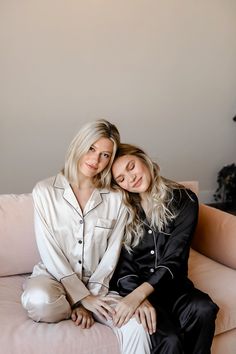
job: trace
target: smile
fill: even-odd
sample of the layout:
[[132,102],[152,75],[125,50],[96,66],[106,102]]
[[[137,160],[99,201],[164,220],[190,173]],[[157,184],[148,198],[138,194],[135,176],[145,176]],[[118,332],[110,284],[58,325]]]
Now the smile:
[[132,188],[136,188],[140,186],[142,182],[142,177],[140,177],[137,181],[132,187]]
[[91,165],[87,163],[85,163],[85,164],[88,168],[94,170],[92,171],[96,171],[97,170],[97,166]]

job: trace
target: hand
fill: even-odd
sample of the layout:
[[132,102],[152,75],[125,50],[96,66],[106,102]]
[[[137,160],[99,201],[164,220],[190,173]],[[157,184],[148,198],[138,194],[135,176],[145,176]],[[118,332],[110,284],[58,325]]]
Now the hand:
[[72,310],[71,318],[78,327],[80,324],[82,329],[89,328],[94,324],[94,320],[92,316],[92,313],[86,309],[81,305],[80,305]]
[[115,308],[115,314],[113,317],[113,324],[118,327],[120,327],[128,322],[130,319],[134,314],[136,310],[139,306],[143,300],[144,299],[141,300],[139,295],[134,290],[133,292],[123,298],[119,300],[118,299],[118,303]]
[[145,329],[150,335],[156,332],[156,311],[155,309],[149,301],[150,300],[145,299],[137,309],[136,308],[135,315],[137,322],[142,324]]
[[98,316],[101,316],[107,320],[111,319],[111,317],[115,314],[115,310],[106,302],[112,301],[110,300],[114,301],[114,299],[110,297],[88,295],[88,296],[81,300],[81,304],[88,310],[92,312]]

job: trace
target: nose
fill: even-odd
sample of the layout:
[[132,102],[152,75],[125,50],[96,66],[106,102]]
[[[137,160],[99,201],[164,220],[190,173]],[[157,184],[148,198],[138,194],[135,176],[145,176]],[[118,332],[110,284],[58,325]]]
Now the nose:
[[132,173],[130,173],[129,176],[129,182],[132,183],[135,181],[136,177],[136,175]]
[[93,164],[98,164],[100,159],[100,155],[96,153],[94,154],[93,155],[92,160]]

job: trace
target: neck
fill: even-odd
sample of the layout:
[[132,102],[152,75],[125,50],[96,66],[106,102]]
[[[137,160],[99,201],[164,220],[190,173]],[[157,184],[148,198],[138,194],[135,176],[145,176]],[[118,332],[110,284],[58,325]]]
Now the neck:
[[94,185],[93,179],[91,178],[86,177],[82,176],[78,176],[78,181],[77,186],[76,184],[77,189],[82,190],[91,190],[95,188]]
[[141,205],[145,213],[146,214],[147,214],[148,208],[148,198],[147,200],[148,193],[140,193],[141,203]]

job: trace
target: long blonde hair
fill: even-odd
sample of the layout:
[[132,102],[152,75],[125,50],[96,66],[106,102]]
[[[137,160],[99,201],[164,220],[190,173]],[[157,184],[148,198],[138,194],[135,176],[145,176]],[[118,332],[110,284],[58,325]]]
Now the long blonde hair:
[[109,163],[105,169],[100,173],[94,177],[94,185],[99,188],[109,187],[111,182],[111,174],[110,170],[114,159],[117,148],[120,143],[120,135],[118,130],[115,125],[111,123],[104,119],[100,119],[95,121],[87,123],[82,127],[74,138],[69,146],[66,156],[65,161],[63,172],[69,183],[78,185],[78,163],[80,159],[89,149],[95,142],[101,138],[106,138],[110,139],[113,143],[113,151]]
[[[166,179],[160,175],[160,168],[158,164],[152,161],[148,155],[143,150],[136,146],[128,144],[120,144],[120,145],[116,153],[115,160],[126,155],[132,155],[138,157],[149,169],[151,177],[150,185],[147,191],[147,202],[148,208],[146,211],[146,216],[151,227],[161,232],[169,222],[176,217],[176,212],[170,208],[170,204],[173,199],[173,189],[184,189],[185,187],[173,181]],[[117,188],[122,190],[124,203],[127,207],[129,216],[126,226],[126,230],[124,244],[127,249],[130,250],[140,243],[143,233],[142,222],[139,217],[141,209],[141,199],[139,194],[127,192],[119,187],[116,181],[112,178],[112,184],[113,188]]]

